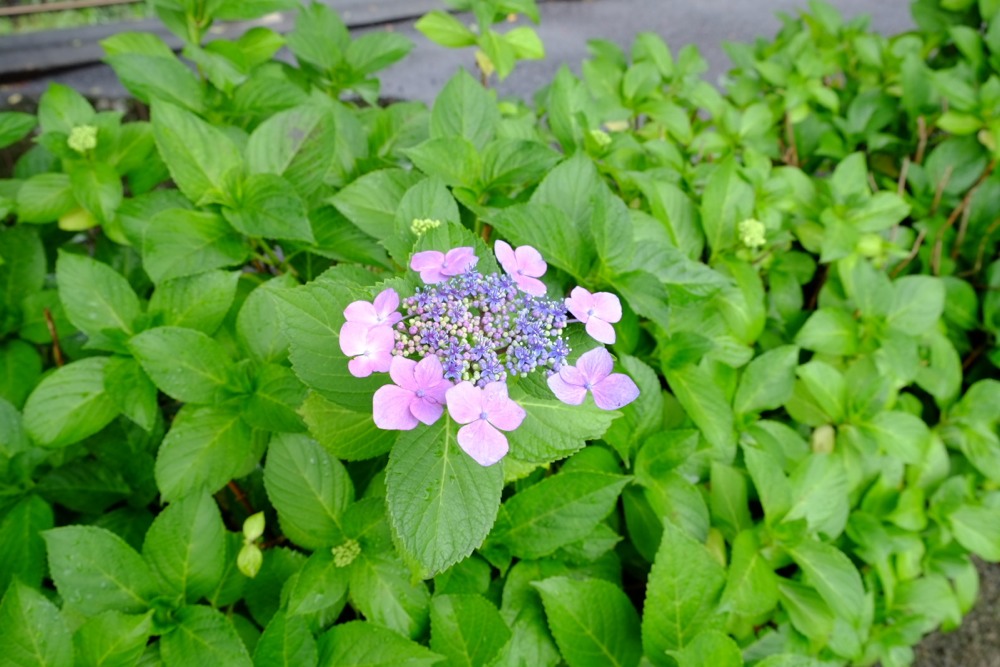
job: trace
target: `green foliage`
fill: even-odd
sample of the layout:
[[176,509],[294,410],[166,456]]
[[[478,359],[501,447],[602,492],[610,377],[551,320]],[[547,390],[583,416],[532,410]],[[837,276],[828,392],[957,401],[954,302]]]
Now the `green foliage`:
[[[412,45],[392,32],[355,37],[325,4],[303,6],[289,35],[256,26],[237,39],[205,41],[213,23],[298,7],[287,0],[156,0],[157,14],[184,45],[179,57],[159,36],[125,32],[104,41],[108,61],[131,94],[151,108],[148,123],[99,110],[67,86],[52,85],[35,114],[0,113],[0,148],[17,151],[13,170],[0,181],[0,476],[0,644],[13,664],[330,665],[528,664],[799,667],[836,664],[908,665],[911,646],[935,628],[953,629],[974,603],[978,582],[972,557],[1000,561],[1000,412],[1000,225],[1000,123],[1000,6],[994,1],[921,0],[912,6],[918,30],[889,38],[817,1],[770,41],[727,47],[734,66],[720,91],[700,78],[707,64],[692,46],[673,53],[657,35],[640,34],[630,48],[596,40],[578,78],[566,68],[529,103],[499,100],[486,84],[545,52],[530,27],[497,30],[511,14],[540,19],[533,0],[454,0],[454,9],[472,12],[477,29],[440,10],[421,18],[416,28],[438,45],[475,48],[482,81],[463,71],[451,78],[433,104],[379,103],[378,71],[405,56]],[[621,297],[614,363],[640,387],[640,398],[616,412],[561,403],[538,377],[510,378],[510,396],[527,413],[502,462],[483,468],[463,451],[451,418],[404,433],[376,427],[371,405],[386,376],[353,377],[339,343],[347,305],[392,287],[405,298],[417,285],[403,270],[415,251],[473,245],[481,265],[494,270],[492,240],[536,247],[548,263],[544,284],[554,299],[578,285]],[[595,345],[576,323],[567,328],[573,361]],[[274,60],[285,45],[295,61]]]

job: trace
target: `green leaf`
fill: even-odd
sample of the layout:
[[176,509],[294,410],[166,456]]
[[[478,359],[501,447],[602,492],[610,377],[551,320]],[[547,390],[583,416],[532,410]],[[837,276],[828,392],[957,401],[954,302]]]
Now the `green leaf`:
[[310,243],[314,241],[311,225],[307,214],[305,202],[288,181],[273,174],[255,174],[248,177],[241,185],[239,195],[234,198],[233,206],[222,208],[223,216],[236,230],[250,237],[299,241]]
[[343,52],[349,44],[350,37],[346,27],[337,14],[327,6],[317,3],[303,7],[296,16],[295,29],[287,35],[288,46],[300,62],[305,61],[327,71],[334,69],[342,62]]
[[446,12],[439,10],[433,10],[423,15],[413,26],[429,39],[437,44],[450,48],[458,48],[476,45],[476,35],[460,21]]
[[361,621],[354,621],[334,626],[320,638],[320,665],[331,667],[428,667],[444,660],[442,656],[392,631],[375,624]]
[[264,443],[241,418],[238,409],[230,406],[184,406],[176,416],[160,447],[155,466],[155,477],[163,499],[167,501],[177,500],[200,488],[215,492],[232,479],[248,474],[256,465],[262,453]]
[[113,610],[129,613],[146,612],[157,593],[151,571],[139,555],[118,536],[102,528],[90,526],[66,526],[46,531],[43,535],[47,546],[50,572],[56,586],[66,603],[87,616],[107,610]]
[[350,461],[363,460],[377,457],[389,452],[397,438],[397,433],[379,428],[375,425],[370,411],[360,412],[348,409],[331,402],[314,392],[310,392],[299,410],[307,425],[310,434],[327,452],[340,459]]
[[843,310],[827,308],[820,308],[811,315],[796,336],[794,341],[800,346],[818,353],[835,356],[848,356],[857,353],[859,335],[857,321],[847,312]]
[[622,295],[636,313],[651,320],[666,331],[670,326],[669,294],[660,280],[654,275],[646,271],[631,271],[626,273],[616,275],[613,279],[613,285]]
[[353,410],[370,412],[373,392],[386,381],[378,373],[365,378],[356,378],[349,373],[347,365],[348,359],[340,352],[339,333],[344,321],[343,311],[355,298],[347,289],[327,282],[316,281],[306,286],[277,292],[282,329],[290,344],[290,357],[294,371],[305,384],[333,402]]
[[253,664],[245,646],[231,621],[219,611],[206,606],[186,606],[175,612],[176,625],[170,632],[162,636],[159,642],[161,654],[165,667],[178,667],[197,664],[210,664],[216,667],[249,667]]
[[923,419],[909,413],[898,411],[885,411],[877,414],[870,422],[861,425],[862,431],[874,438],[882,451],[905,463],[919,465],[925,460],[931,445],[931,433]]
[[847,500],[849,492],[849,480],[842,460],[831,455],[815,453],[802,460],[793,473],[790,480],[793,502],[783,520],[790,521],[800,518],[806,519],[810,529],[832,537],[839,535],[844,529],[850,508]]
[[82,163],[69,169],[70,180],[74,197],[100,223],[107,224],[114,219],[117,209],[123,200],[123,188],[120,176],[112,166],[102,163]]
[[865,590],[859,573],[848,557],[841,551],[833,546],[810,539],[806,539],[792,547],[787,547],[787,551],[794,561],[801,567],[807,578],[834,612],[855,626],[861,623],[865,605]]
[[488,190],[500,190],[537,182],[555,166],[560,158],[559,154],[541,142],[516,139],[498,139],[488,143],[483,156],[483,189]]
[[722,596],[720,609],[729,611],[749,619],[759,619],[770,613],[778,604],[778,580],[770,565],[765,559],[755,533],[749,529],[739,533],[733,542],[731,562]]
[[740,177],[736,160],[730,159],[723,162],[709,176],[702,199],[701,218],[703,228],[713,256],[736,243],[736,224],[752,215],[754,203],[754,190]]
[[110,358],[105,368],[104,381],[104,388],[109,399],[122,414],[147,432],[151,431],[156,422],[159,410],[157,399],[157,388],[134,359],[116,356]]
[[704,665],[711,665],[715,667],[742,667],[744,663],[739,645],[729,636],[717,630],[707,630],[700,633],[681,651],[669,652],[677,659],[678,667],[700,667]]
[[335,559],[331,549],[323,548],[313,553],[296,576],[287,595],[287,610],[292,617],[296,617],[320,614],[324,617],[337,617],[346,604],[351,572],[351,568]]
[[0,398],[10,402],[16,408],[22,407],[27,397],[37,384],[42,370],[42,362],[40,356],[35,348],[20,340],[13,340],[4,346],[0,346]]
[[224,191],[224,177],[230,170],[241,166],[242,160],[239,148],[225,133],[190,112],[162,100],[153,100],[151,115],[156,145],[174,180],[183,194],[196,204],[209,194]]
[[1000,519],[994,509],[980,506],[964,505],[947,516],[957,542],[971,552],[984,559],[991,562],[1000,562]]
[[532,584],[540,593],[551,630],[563,656],[570,667],[582,667],[612,665],[625,667],[637,665],[642,655],[639,617],[630,600],[618,586],[602,579],[575,579],[567,577],[554,577]]
[[798,364],[799,350],[796,346],[787,345],[768,350],[750,362],[741,376],[733,402],[734,413],[741,416],[779,408],[791,398],[794,385],[795,371]]
[[301,105],[273,115],[257,127],[249,138],[246,150],[248,170],[250,174],[270,174],[281,177],[293,186],[303,198],[308,199],[320,188],[329,166],[331,157],[336,151],[336,125],[334,116],[329,110],[317,105]]
[[787,613],[793,627],[811,640],[819,642],[827,642],[834,626],[835,620],[833,613],[816,590],[812,587],[793,581],[785,579],[779,579],[779,598],[782,606]]
[[354,181],[338,192],[329,201],[356,226],[370,236],[382,239],[390,238],[395,232],[395,222],[396,212],[403,197],[410,188],[423,178],[419,174],[411,170],[405,171],[401,169],[384,169],[368,173]]
[[45,249],[36,230],[22,225],[4,228],[0,234],[0,306],[5,311],[0,320],[5,329],[16,326],[12,320],[26,297],[39,292],[43,288],[47,272],[47,263]]
[[301,416],[296,412],[305,400],[307,389],[288,367],[274,364],[268,364],[258,368],[253,380],[254,390],[244,405],[242,414],[247,423],[253,427],[264,431],[296,433],[306,431]]
[[920,335],[934,328],[944,311],[945,301],[945,292],[944,285],[940,279],[930,276],[904,276],[894,282],[894,301],[887,318],[888,326],[911,335]]
[[243,347],[253,359],[265,362],[279,362],[287,356],[288,342],[282,331],[282,326],[275,326],[274,315],[279,306],[280,298],[277,291],[297,285],[295,279],[289,274],[283,274],[256,287],[245,299],[236,318],[236,332]]
[[717,562],[704,546],[673,525],[670,521],[665,521],[663,538],[647,582],[647,589],[642,619],[642,641],[646,657],[655,665],[672,666],[672,660],[667,657],[666,651],[681,649],[703,630],[718,629],[723,618],[715,614],[716,603],[726,578],[723,567]]
[[192,602],[210,594],[221,582],[225,567],[225,530],[218,507],[210,495],[204,492],[187,495],[172,503],[158,515],[147,532],[143,546],[143,556],[157,578],[166,588],[179,594],[181,599]]
[[121,347],[122,337],[107,333],[109,330],[127,335],[132,335],[134,321],[141,311],[139,300],[127,280],[110,266],[82,255],[60,252],[55,266],[60,298],[67,316],[74,325],[88,336],[95,347],[116,349]]
[[181,209],[168,209],[155,215],[146,230],[142,249],[143,267],[156,284],[168,279],[197,274],[208,270],[241,264],[248,256],[248,248],[243,240],[219,214]]
[[748,506],[747,480],[745,475],[733,467],[713,461],[711,465],[710,484],[710,501],[714,523],[719,526],[725,536],[730,539],[743,530],[748,529],[753,525]]
[[783,518],[792,506],[792,487],[782,470],[782,462],[769,451],[745,445],[742,448],[746,465],[749,471],[768,522],[775,522]]
[[387,32],[374,32],[362,35],[352,41],[345,53],[346,60],[355,73],[362,76],[367,76],[385,68],[402,59],[411,51],[414,45],[406,36],[386,31]]
[[28,178],[17,191],[17,205],[16,214],[21,223],[46,223],[55,221],[79,206],[73,194],[69,176],[61,173],[43,173]]
[[77,91],[63,84],[51,84],[39,100],[38,109],[38,118],[42,133],[56,132],[69,135],[74,127],[87,124],[93,120],[95,113],[93,108],[87,100]]
[[76,655],[76,664],[98,667],[123,667],[136,664],[146,647],[152,631],[152,613],[141,615],[126,614],[109,610],[88,619],[77,629],[73,638]]
[[501,545],[513,555],[523,559],[542,558],[564,546],[586,537],[615,507],[618,497],[631,478],[602,472],[582,471],[562,471],[518,493],[505,502],[490,541],[494,545]]
[[24,410],[24,427],[35,443],[48,447],[64,447],[79,441],[101,430],[118,414],[118,410],[104,390],[104,373],[108,357],[91,357],[67,364],[44,378],[27,399]]
[[16,579],[29,586],[40,587],[45,571],[45,546],[40,533],[53,527],[54,523],[53,511],[50,505],[37,495],[32,494],[20,500],[9,509],[0,521],[0,587],[6,590],[12,579]]
[[600,438],[607,430],[611,423],[621,413],[599,409],[591,400],[579,406],[570,406],[555,399],[543,380],[536,378],[526,378],[510,388],[510,398],[525,410],[527,416],[518,429],[507,434],[512,455],[519,460],[536,463],[545,463],[567,457],[585,446],[586,441]]
[[460,448],[455,438],[459,426],[445,416],[434,425],[403,433],[392,450],[386,470],[387,501],[390,520],[402,551],[419,563],[425,578],[441,572],[466,557],[483,542],[493,526],[499,506],[503,480],[502,466],[482,467]]
[[295,543],[308,549],[317,549],[338,544],[343,534],[342,515],[347,506],[354,498],[353,484],[343,465],[312,440],[304,436],[283,434],[275,437],[270,445],[264,473],[264,481],[268,496],[277,510],[283,533]]
[[210,336],[218,329],[234,301],[240,273],[210,270],[205,272],[161,282],[153,293],[148,306],[148,312],[157,324],[194,329]]
[[182,327],[165,326],[146,330],[129,340],[129,348],[157,387],[173,398],[188,403],[216,403],[230,383],[229,375],[232,365],[224,348],[212,338],[199,331]]
[[262,634],[254,651],[253,659],[255,667],[316,667],[318,660],[317,644],[305,620],[296,616],[287,616],[283,610],[274,615]]
[[708,373],[698,366],[690,365],[677,369],[663,369],[671,390],[689,417],[695,424],[715,451],[715,456],[721,460],[730,460],[735,452],[736,440],[733,412],[721,388],[713,382]]
[[810,396],[829,418],[831,422],[839,422],[844,418],[847,399],[847,387],[843,374],[832,366],[817,359],[813,359],[796,370]]
[[482,173],[482,158],[476,147],[468,139],[452,136],[429,139],[405,151],[406,155],[418,169],[429,176],[437,177],[450,186],[476,187]]
[[460,69],[444,87],[435,100],[430,119],[430,135],[432,139],[459,137],[465,138],[477,149],[481,152],[493,137],[500,120],[500,115],[495,101],[486,89],[464,69]]
[[4,660],[10,665],[19,666],[71,667],[74,663],[74,651],[70,632],[57,607],[38,591],[16,580],[7,590],[0,604],[0,643],[4,648]]
[[36,118],[29,114],[18,112],[9,111],[5,112],[0,112],[0,149],[6,148],[22,140],[35,129],[37,122]]
[[394,553],[374,550],[363,546],[360,554],[352,565],[350,585],[350,594],[353,606],[368,620],[412,639],[425,637],[429,620],[430,595],[425,584],[415,579],[413,574]]
[[465,665],[472,667],[489,664],[509,640],[511,633],[496,607],[482,596],[469,594],[457,595],[436,595],[432,600],[430,613],[431,623],[430,649],[448,658],[448,665]]
[[517,205],[506,208],[490,219],[491,224],[516,246],[527,245],[535,247],[549,264],[565,271],[580,281],[584,279],[589,272],[593,259],[593,254],[578,233],[576,228],[564,211],[554,206],[533,203]]

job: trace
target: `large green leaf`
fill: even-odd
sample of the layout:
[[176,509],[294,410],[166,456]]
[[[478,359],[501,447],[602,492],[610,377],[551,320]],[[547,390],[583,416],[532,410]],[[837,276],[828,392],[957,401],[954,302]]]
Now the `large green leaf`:
[[12,579],[16,578],[29,586],[39,586],[45,573],[45,547],[41,532],[53,528],[54,522],[53,510],[50,505],[37,495],[31,495],[22,499],[9,509],[0,521],[0,588],[6,590]]
[[391,453],[386,471],[387,500],[390,520],[404,552],[420,564],[425,577],[439,573],[466,557],[483,542],[493,525],[499,508],[503,477],[501,464],[483,468],[459,447],[456,437],[458,426],[449,417],[444,417],[430,427],[421,426],[401,435]]
[[782,346],[767,351],[751,361],[742,374],[733,403],[734,412],[739,416],[779,408],[791,398],[795,376],[795,369],[798,363],[799,349],[794,346]]
[[860,624],[863,617],[865,605],[865,590],[860,576],[855,566],[845,554],[834,546],[808,539],[788,548],[789,554],[805,573],[809,582],[815,587],[825,601],[836,614],[854,625]]
[[687,414],[713,448],[713,455],[721,461],[730,461],[735,453],[736,439],[733,412],[720,386],[716,384],[708,373],[699,366],[689,365],[678,369],[664,368],[664,374],[674,395]]
[[4,662],[13,666],[71,667],[74,663],[74,654],[71,634],[57,607],[38,591],[16,580],[7,590],[0,604],[0,646],[4,647]]
[[459,69],[436,97],[430,119],[430,136],[434,138],[463,137],[481,151],[491,139],[500,121],[500,117],[496,102],[486,89],[464,69]]
[[240,273],[211,270],[205,272],[161,282],[153,293],[148,306],[148,312],[154,319],[155,324],[188,328],[197,330],[208,335],[214,334],[224,319],[235,298]]
[[255,667],[316,667],[318,659],[318,651],[316,642],[306,621],[300,617],[287,615],[282,610],[274,615],[262,634],[254,651],[253,658]]
[[302,197],[310,198],[321,185],[331,163],[336,147],[336,128],[334,115],[319,105],[302,105],[273,115],[255,129],[248,141],[246,150],[248,171],[252,174],[272,174],[281,177],[295,188]]
[[392,631],[371,623],[359,621],[354,621],[336,625],[320,637],[320,666],[325,667],[428,667],[442,661],[442,656]]
[[241,184],[239,196],[234,199],[233,206],[222,208],[223,216],[237,230],[245,235],[256,238],[271,238],[312,243],[314,239],[305,201],[287,180],[273,174],[253,174]]
[[399,434],[394,431],[379,429],[374,422],[370,411],[364,412],[355,411],[341,406],[326,399],[318,393],[310,392],[301,407],[300,412],[307,425],[311,436],[330,453],[340,459],[351,461],[375,458],[389,452]]
[[160,653],[165,667],[185,667],[198,664],[209,664],[215,667],[249,667],[253,664],[245,646],[232,622],[218,610],[205,606],[185,606],[175,613],[176,626],[160,639]]
[[108,357],[91,357],[74,362],[60,368],[43,379],[27,399],[24,410],[24,425],[27,432],[37,444],[49,447],[63,447],[79,441],[101,430],[118,414],[118,410],[106,393],[104,386],[104,374]]
[[165,210],[155,215],[147,227],[142,245],[143,267],[156,284],[168,279],[191,275],[214,269],[239,265],[248,257],[249,249],[240,235],[217,213],[172,208]]
[[182,327],[166,326],[147,330],[129,340],[129,348],[157,387],[173,398],[189,403],[213,403],[218,401],[229,384],[229,373],[232,365],[224,348],[212,338],[199,331]]
[[778,580],[770,565],[765,559],[756,535],[752,530],[739,533],[733,542],[731,562],[721,600],[721,608],[750,619],[758,619],[772,611],[778,603]]
[[425,584],[415,579],[411,570],[392,552],[380,552],[362,547],[361,553],[351,566],[350,597],[353,605],[368,620],[412,639],[417,639],[426,635],[429,619],[430,594]]
[[480,595],[467,594],[453,595],[436,595],[431,601],[431,631],[430,648],[448,658],[448,664],[457,666],[462,665],[470,667],[489,664],[508,641],[511,633],[496,606]]
[[[60,252],[56,267],[56,273],[60,297],[67,316],[73,324],[90,338],[93,345],[113,350],[121,346],[122,334],[129,335],[133,334],[133,322],[141,311],[139,299],[125,278],[106,264],[82,255]],[[119,334],[116,338],[108,339],[109,330]]]
[[417,173],[400,169],[384,169],[371,172],[357,179],[341,190],[329,200],[343,215],[362,231],[375,238],[390,238],[395,229],[395,218],[398,207],[407,190],[423,178]]
[[76,631],[74,637],[74,644],[76,651],[76,664],[91,665],[95,667],[123,667],[127,665],[135,665],[146,648],[152,631],[152,612],[143,615],[129,614],[109,610],[87,619]]

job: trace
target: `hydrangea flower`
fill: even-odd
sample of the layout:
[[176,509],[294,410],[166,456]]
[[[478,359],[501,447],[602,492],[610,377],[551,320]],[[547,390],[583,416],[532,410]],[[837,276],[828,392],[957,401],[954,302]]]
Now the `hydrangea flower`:
[[374,303],[363,301],[352,302],[344,311],[344,316],[348,322],[360,323],[372,327],[382,325],[392,326],[402,319],[402,315],[396,311],[399,306],[399,297],[395,290],[390,288],[383,291],[374,299]]
[[620,321],[622,316],[621,304],[617,296],[606,292],[591,293],[582,287],[575,287],[571,292],[570,297],[565,300],[565,304],[570,313],[585,325],[587,333],[597,341],[607,344],[613,344],[616,339],[616,334],[611,324]]
[[444,253],[437,251],[427,251],[415,253],[411,259],[410,267],[420,273],[421,279],[427,284],[436,284],[463,273],[475,266],[478,261],[471,247],[459,247]]
[[348,363],[349,372],[356,377],[367,377],[374,372],[385,372],[389,370],[392,359],[392,353],[395,343],[393,331],[389,326],[370,327],[364,324],[356,322],[346,322],[340,329],[340,346],[344,354],[353,358]]
[[547,292],[545,284],[538,278],[545,274],[547,266],[540,253],[534,248],[530,246],[520,246],[516,250],[502,240],[498,240],[495,244],[495,254],[503,269],[510,275],[521,290],[535,296],[542,296]]
[[570,405],[578,405],[583,402],[588,391],[591,392],[598,407],[607,410],[619,409],[635,400],[639,394],[639,390],[632,378],[620,373],[612,373],[614,361],[605,348],[596,348],[581,355],[576,366],[563,366],[560,371],[549,376],[548,385],[559,400]]
[[446,411],[461,426],[456,437],[462,449],[483,466],[493,465],[507,454],[509,446],[504,432],[519,428],[527,412],[509,397],[507,381],[539,371],[545,374],[555,396],[567,404],[581,404],[590,390],[599,408],[616,409],[634,400],[640,393],[632,379],[613,371],[613,358],[603,347],[584,354],[575,367],[565,363],[570,350],[564,338],[569,312],[586,326],[587,333],[603,343],[615,342],[613,323],[622,319],[621,303],[613,294],[574,288],[566,300],[548,299],[542,277],[548,268],[540,253],[530,246],[513,247],[499,240],[494,251],[505,273],[482,274],[475,269],[478,260],[471,247],[454,248],[446,253],[429,251],[413,254],[410,267],[419,273],[425,284],[403,300],[393,289],[385,289],[371,302],[355,301],[345,309],[340,339],[341,349],[351,358],[347,367],[357,378],[388,371],[393,383],[379,388],[373,396],[373,418],[379,429],[408,430],[435,423]]
[[507,439],[500,431],[511,431],[519,427],[526,416],[525,410],[509,398],[506,384],[502,382],[492,382],[481,388],[465,381],[448,390],[446,396],[449,414],[457,423],[465,425],[457,432],[457,441],[464,451],[483,466],[491,466],[505,456],[509,448]]
[[398,356],[392,357],[389,369],[390,376],[395,384],[383,386],[376,391],[373,401],[373,417],[377,427],[388,430],[411,430],[421,422],[428,425],[435,423],[443,414],[446,392],[454,385],[444,379],[441,364],[436,355],[430,355],[417,362]]

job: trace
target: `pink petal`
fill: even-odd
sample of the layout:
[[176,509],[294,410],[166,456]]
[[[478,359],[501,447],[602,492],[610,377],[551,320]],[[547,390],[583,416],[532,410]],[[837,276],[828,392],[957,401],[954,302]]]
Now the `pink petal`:
[[495,255],[503,269],[509,274],[514,274],[518,267],[514,251],[510,245],[502,240],[497,240],[494,246]]
[[398,294],[391,288],[387,288],[374,298],[374,308],[380,318],[384,318],[398,308],[400,303]]
[[622,312],[620,300],[616,295],[606,292],[593,293],[594,305],[594,315],[607,322],[612,323],[620,321],[622,316]]
[[443,402],[435,400],[429,396],[421,398],[415,398],[410,404],[409,408],[412,415],[425,424],[429,425],[434,423],[442,416],[444,409]]
[[531,246],[520,246],[514,252],[517,261],[517,265],[520,273],[526,276],[537,278],[543,275],[547,269],[547,265],[539,251]]
[[430,269],[440,268],[445,258],[444,254],[438,251],[422,251],[414,254],[411,259],[410,268],[415,271],[421,272]]
[[555,373],[548,377],[547,382],[554,395],[562,402],[571,405],[577,405],[582,404],[585,399],[587,391],[583,386],[567,382],[562,376],[562,371]]
[[[576,366],[583,380],[582,384],[589,383],[593,385],[607,378],[613,372],[614,361],[610,353],[604,347],[599,347],[584,353],[579,359]],[[601,320],[592,320],[593,323]]]
[[521,290],[534,296],[542,296],[546,294],[547,289],[544,283],[536,278],[514,273],[512,276],[515,282]]
[[368,330],[368,352],[387,352],[396,346],[396,336],[391,327],[381,324]]
[[502,459],[507,453],[509,449],[506,437],[484,420],[477,420],[472,423],[462,427],[458,432],[457,437],[458,442],[464,451],[478,463],[485,467],[490,466]]
[[599,408],[606,410],[618,409],[630,403],[636,399],[640,392],[634,381],[626,375],[619,373],[615,373],[592,385],[592,392],[596,403]]
[[414,392],[420,387],[413,374],[418,363],[400,356],[394,356],[391,361],[389,369],[390,377],[395,384],[404,389]]
[[478,258],[471,247],[459,247],[451,250],[445,255],[441,270],[441,274],[445,276],[454,276],[464,273],[478,263]]
[[391,354],[391,350],[375,350],[368,354],[372,371],[381,373],[389,371],[393,357],[396,358]]
[[348,367],[350,374],[356,377],[361,378],[370,376],[373,371],[371,361],[368,357],[363,356],[359,356],[352,359],[348,362]]
[[586,330],[589,335],[596,340],[602,343],[608,344],[612,344],[617,340],[613,326],[595,316],[589,319],[586,324]]
[[348,356],[356,356],[365,352],[367,348],[368,340],[368,325],[356,322],[347,322],[340,328],[339,338],[340,346],[343,353]]
[[520,426],[526,416],[525,410],[508,397],[507,386],[502,382],[494,382],[486,385],[483,391],[484,395],[483,410],[488,415],[487,420],[494,426],[502,430],[509,431],[514,430]]
[[368,302],[359,300],[351,303],[345,308],[344,313],[345,319],[349,322],[361,323],[370,326],[378,324],[379,320],[375,306]]
[[564,365],[558,373],[561,377],[563,381],[569,384],[584,387],[587,382],[587,378],[583,374],[577,367]]
[[415,389],[419,388],[425,390],[439,383],[443,378],[443,369],[439,359],[436,355],[430,354],[415,365],[413,376],[416,384]]
[[580,321],[586,323],[590,317],[588,311],[594,307],[594,299],[590,292],[581,287],[576,287],[570,292],[570,297],[565,300],[565,304],[567,308],[574,317]]
[[464,381],[446,391],[446,400],[449,413],[454,420],[461,424],[466,424],[480,419],[483,408],[483,390],[476,387],[470,382]]
[[376,426],[384,430],[411,430],[417,426],[418,420],[411,412],[411,403],[417,402],[413,393],[394,385],[386,385],[376,391],[373,398],[373,418]]

